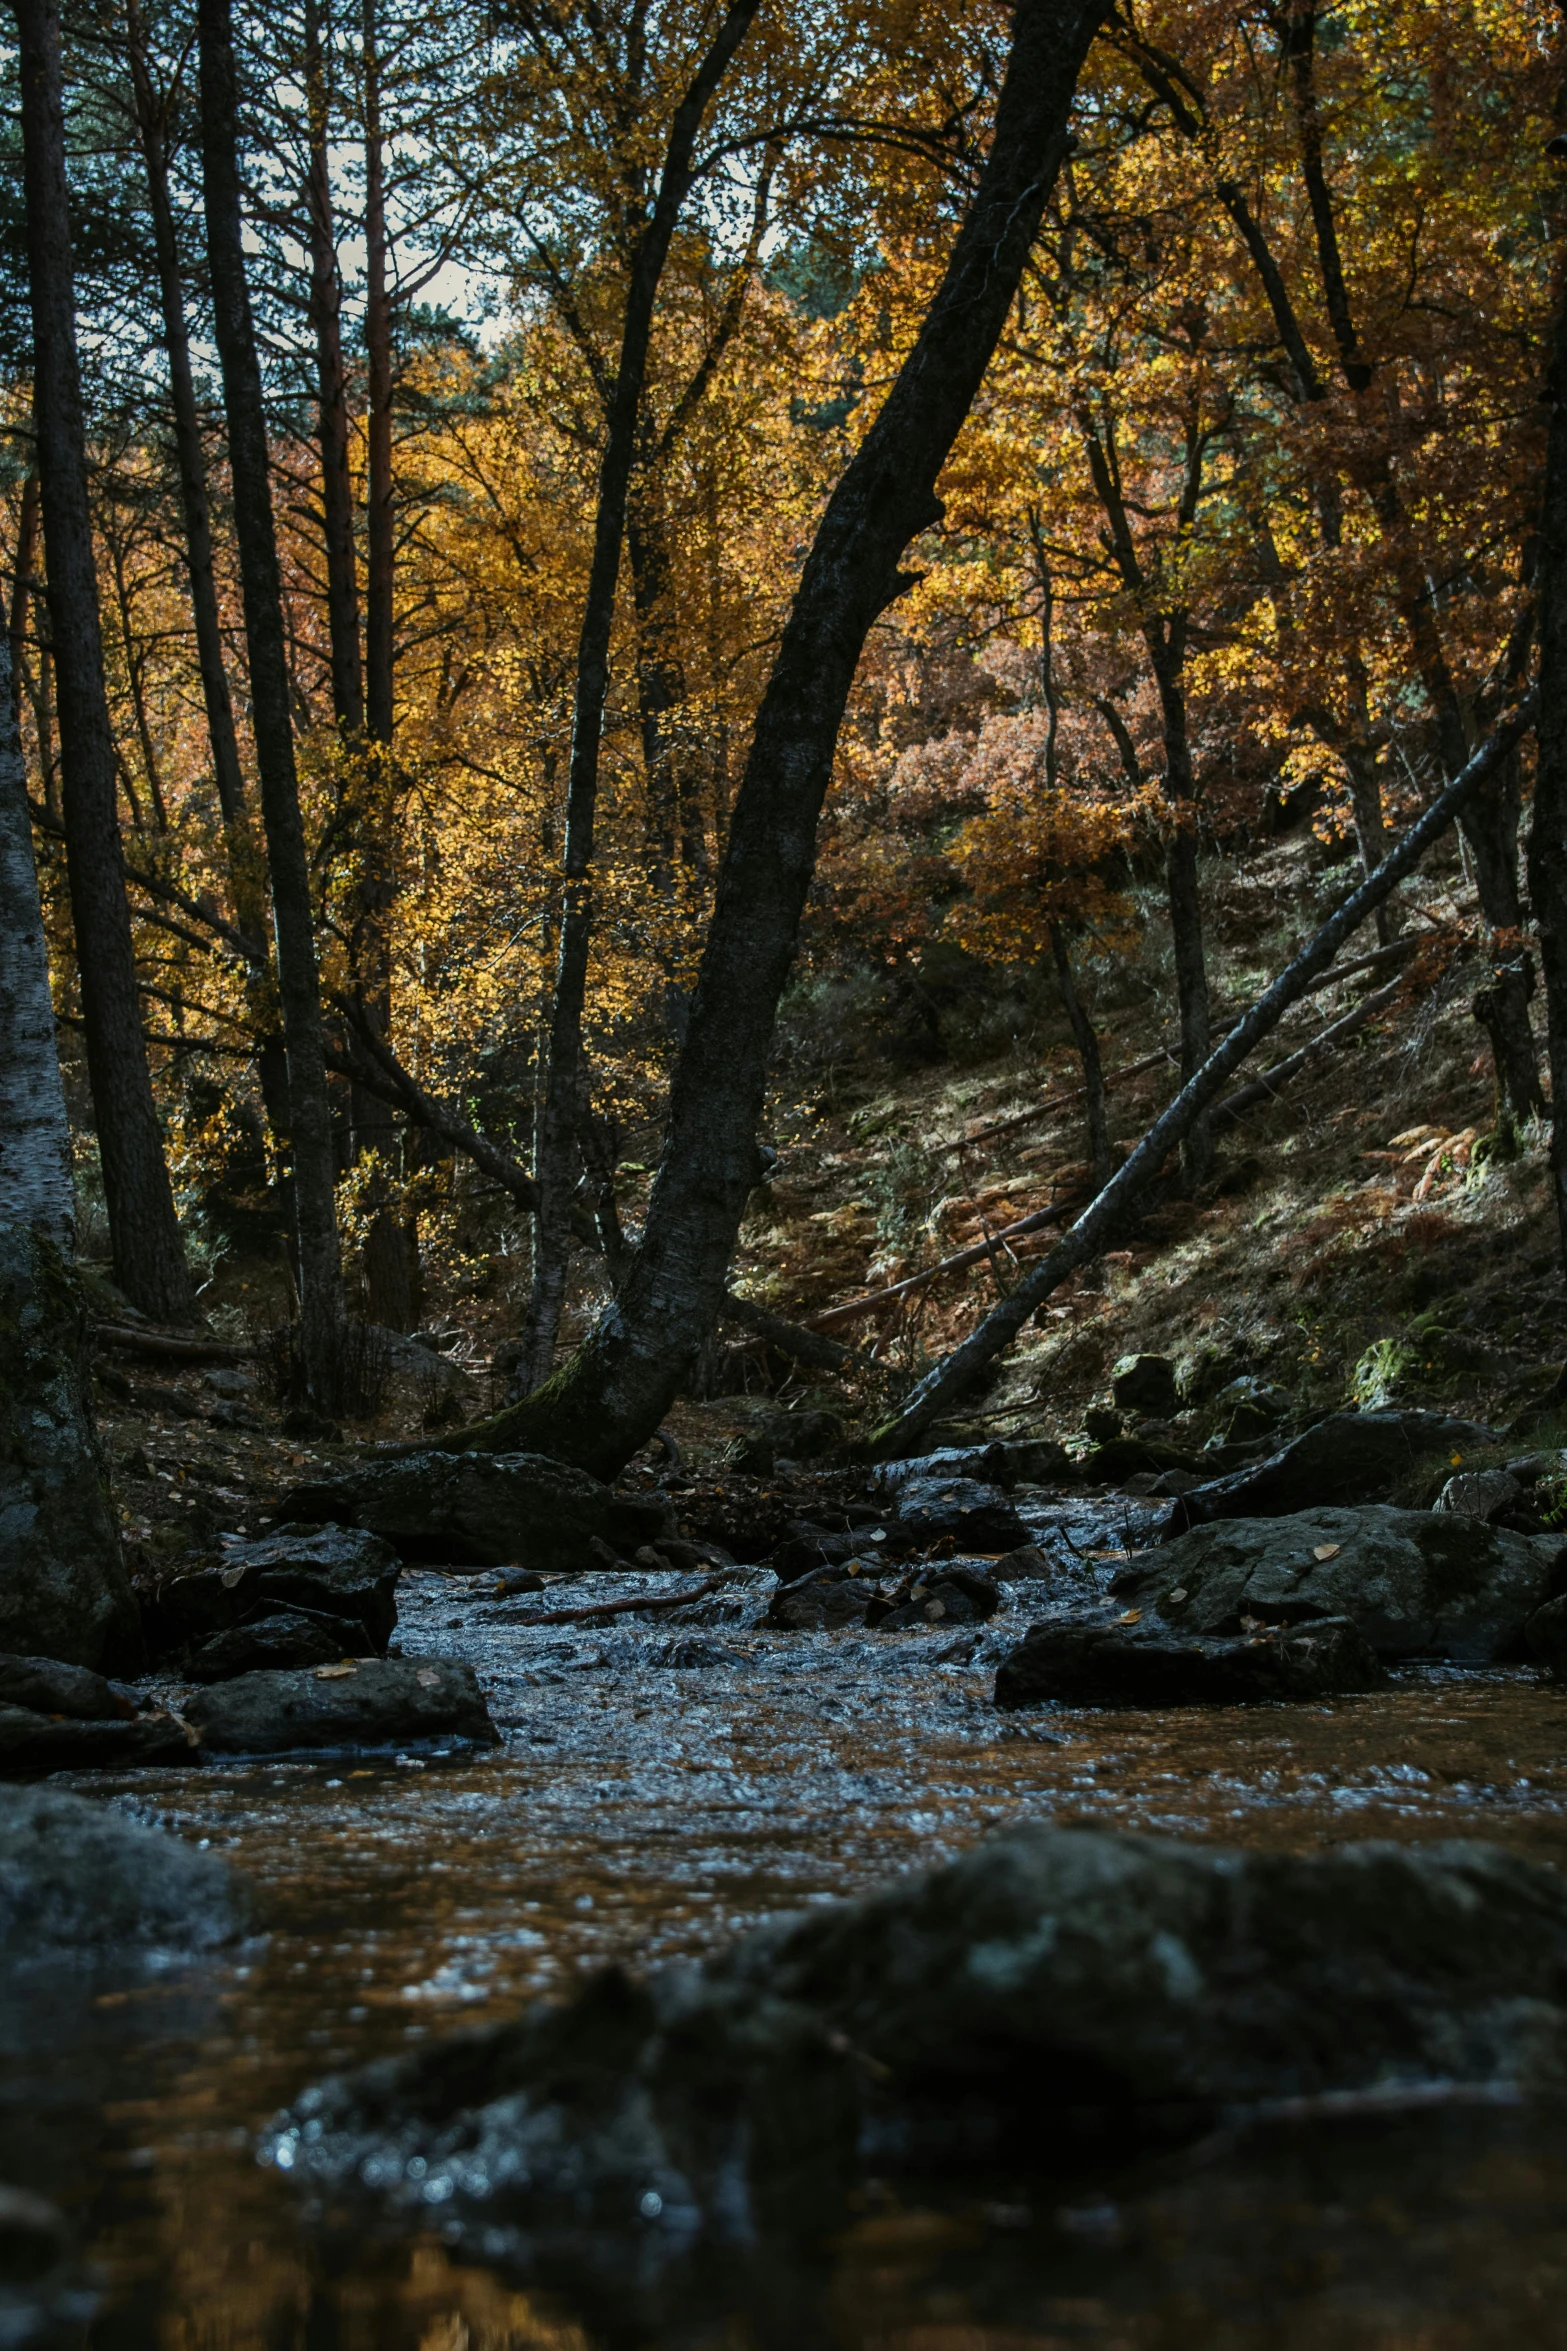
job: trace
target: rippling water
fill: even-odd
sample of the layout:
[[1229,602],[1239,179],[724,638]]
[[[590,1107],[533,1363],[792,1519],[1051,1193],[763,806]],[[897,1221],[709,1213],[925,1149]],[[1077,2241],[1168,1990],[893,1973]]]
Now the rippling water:
[[269,1934],[218,1961],[21,1975],[0,2010],[0,2177],[50,2193],[70,2209],[103,2282],[93,2346],[191,2351],[631,2351],[1067,2351],[1497,2351],[1567,2345],[1567,2117],[1474,2105],[1251,2131],[1124,2176],[1072,2174],[1042,2115],[1037,2167],[925,2196],[872,2181],[830,2241],[789,2236],[680,2279],[638,2283],[634,2241],[617,2277],[509,2277],[454,2257],[433,2214],[423,2240],[366,2237],[363,2221],[310,2213],[291,2183],[254,2161],[254,2129],[313,2077],[558,1991],[611,1955],[640,1965],[708,1947],[769,1912],[847,1893],[1017,1821],[1046,1819],[1293,1848],[1357,1837],[1488,1836],[1558,1863],[1567,1860],[1567,1695],[1527,1674],[1412,1674],[1384,1693],[1323,1706],[1153,1715],[996,1715],[988,1701],[995,1655],[1014,1634],[773,1636],[708,1610],[715,1662],[696,1670],[659,1664],[668,1629],[530,1629],[430,1574],[405,1579],[403,1646],[471,1655],[484,1671],[508,1746],[494,1759],[296,1762],[136,1775],[118,1798],[226,1851],[263,1888]]

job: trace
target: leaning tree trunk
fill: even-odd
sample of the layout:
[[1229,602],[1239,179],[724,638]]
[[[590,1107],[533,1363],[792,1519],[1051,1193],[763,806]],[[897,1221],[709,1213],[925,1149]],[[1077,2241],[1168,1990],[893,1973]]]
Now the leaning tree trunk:
[[758,718],[728,838],[687,1036],[672,1085],[667,1134],[641,1244],[620,1295],[574,1358],[538,1392],[457,1440],[468,1444],[533,1446],[606,1474],[618,1469],[655,1430],[718,1316],[736,1233],[758,1170],[757,1141],[778,1003],[795,954],[799,924],[814,866],[816,829],[843,716],[862,649],[876,619],[910,582],[898,566],[910,541],[942,515],[934,484],[967,415],[1009,311],[1066,144],[1067,122],[1078,74],[1103,10],[1103,0],[1020,0],[990,155],[929,314],[876,422],[836,488],[813,543]]
[[222,377],[251,686],[251,715],[272,890],[273,918],[288,1076],[303,1346],[307,1382],[318,1404],[328,1409],[343,1309],[335,1206],[333,1148],[309,873],[296,771],[279,566],[270,488],[268,438],[257,346],[244,260],[237,145],[237,94],[230,0],[201,0],[198,14],[203,182],[213,311]]
[[35,407],[52,647],[56,669],[69,887],[78,954],[85,1039],[116,1279],[140,1310],[163,1319],[189,1316],[192,1298],[153,1094],[143,1031],[119,822],[114,746],[106,697],[77,345],[58,15],[55,0],[17,0],[29,276],[35,352]]
[[90,1406],[90,1326],[74,1268],[70,1140],[56,1051],[47,954],[34,863],[21,745],[12,709],[9,646],[0,653],[0,1347],[0,1648],[122,1673],[138,1671],[143,1661],[139,1623],[120,1552],[105,1466],[96,1438]]
[[1539,527],[1538,582],[1539,710],[1535,791],[1528,855],[1529,888],[1539,942],[1546,1006],[1551,1098],[1550,1166],[1563,1269],[1567,1274],[1567,288],[1561,290],[1550,353],[1547,386],[1549,425]]
[[534,1232],[534,1274],[527,1324],[533,1368],[543,1378],[551,1361],[564,1291],[571,1203],[577,1175],[577,1147],[585,1087],[582,1035],[592,930],[591,872],[603,725],[621,553],[657,294],[676,225],[695,180],[694,150],[709,105],[756,15],[760,0],[731,0],[672,120],[656,196],[635,247],[628,281],[617,368],[609,402],[597,490],[593,549],[577,650],[563,858],[565,880],[547,1044],[535,1118],[534,1173],[541,1199]]
[[1381,905],[1434,841],[1458,818],[1517,744],[1533,715],[1533,697],[1473,756],[1368,879],[1344,902],[1211,1053],[1060,1242],[911,1393],[899,1413],[874,1435],[874,1450],[881,1459],[910,1453],[938,1418],[969,1392],[1042,1304],[1073,1272],[1099,1255],[1132,1214],[1196,1120],[1206,1117],[1228,1079],[1289,1008],[1314,989],[1347,938]]

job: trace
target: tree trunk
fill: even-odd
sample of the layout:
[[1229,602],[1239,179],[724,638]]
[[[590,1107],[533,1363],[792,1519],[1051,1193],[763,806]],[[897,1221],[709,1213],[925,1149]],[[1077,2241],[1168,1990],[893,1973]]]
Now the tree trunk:
[[564,844],[565,882],[545,1070],[535,1128],[535,1176],[542,1197],[535,1235],[535,1280],[528,1311],[531,1350],[541,1362],[551,1360],[564,1284],[564,1238],[576,1176],[577,1140],[583,1109],[582,1028],[592,923],[590,885],[600,752],[620,558],[657,292],[677,221],[693,182],[693,154],[707,107],[758,11],[759,0],[732,0],[711,45],[673,117],[656,200],[632,254],[617,370],[609,402],[599,479],[593,550],[578,646]]
[[57,674],[68,876],[78,951],[85,1038],[116,1278],[135,1305],[154,1317],[175,1319],[190,1314],[192,1298],[154,1100],[142,1026],[118,812],[114,746],[106,697],[77,347],[58,16],[55,0],[20,0],[17,6],[29,271],[35,354],[35,402],[52,648]]
[[927,319],[871,430],[837,486],[814,540],[761,708],[730,828],[689,1028],[672,1087],[666,1139],[641,1243],[621,1294],[575,1357],[542,1391],[469,1433],[470,1444],[534,1446],[608,1475],[655,1431],[717,1317],[740,1218],[758,1172],[756,1140],[779,997],[788,977],[814,864],[816,827],[854,674],[872,624],[909,582],[898,566],[911,539],[941,517],[934,482],[965,419],[1009,310],[1065,146],[1067,120],[1079,70],[1103,11],[1102,0],[1020,0],[990,156]]
[[1085,1112],[1091,1177],[1096,1190],[1109,1180],[1112,1164],[1103,1069],[1097,1036],[1077,990],[1065,935],[1060,925],[1052,922],[1049,935],[1062,1000],[1077,1047],[1084,1076]]
[[1496,1081],[1496,1116],[1499,1130],[1512,1130],[1546,1108],[1529,1008],[1535,989],[1534,963],[1522,939],[1523,913],[1518,876],[1518,835],[1522,796],[1521,761],[1516,753],[1499,767],[1490,789],[1477,797],[1466,813],[1463,830],[1475,867],[1477,890],[1492,967],[1490,982],[1473,997],[1472,1010],[1490,1040]]
[[322,11],[317,0],[307,0],[304,23],[309,149],[306,202],[310,266],[310,318],[316,353],[319,445],[321,462],[330,667],[334,719],[345,742],[354,742],[364,730],[364,710],[352,483],[350,474],[348,390],[341,335],[342,291],[330,184],[330,82],[324,46]]
[[307,1381],[320,1408],[327,1409],[342,1309],[331,1124],[308,866],[296,772],[280,579],[270,487],[268,439],[256,342],[244,262],[237,147],[237,92],[229,0],[201,0],[198,14],[203,180],[214,321],[221,365],[251,684],[252,721],[272,889],[274,929],[287,1063],[303,1343]]
[[392,379],[391,312],[387,278],[388,251],[380,106],[380,79],[375,0],[363,0],[365,215],[367,293],[365,323],[367,368],[366,727],[372,742],[389,746],[393,736],[393,614],[394,522],[392,471]]
[[1567,1271],[1567,289],[1563,288],[1554,325],[1547,380],[1549,427],[1539,526],[1537,569],[1540,710],[1533,814],[1528,851],[1528,880],[1540,951],[1546,1006],[1551,1099],[1550,1169],[1564,1275]]
[[1047,1298],[1077,1269],[1099,1255],[1138,1204],[1194,1120],[1205,1115],[1236,1068],[1291,1007],[1309,992],[1345,942],[1416,864],[1516,744],[1532,717],[1532,699],[1472,758],[1379,867],[1321,928],[1215,1049],[1198,1073],[1184,1086],[1063,1239],[911,1393],[900,1413],[875,1435],[875,1451],[881,1459],[910,1453],[934,1423],[971,1389]]
[[189,581],[200,679],[216,789],[225,831],[230,887],[237,928],[248,943],[245,1001],[258,1042],[257,1075],[277,1158],[285,1163],[289,1153],[289,1116],[285,1066],[268,945],[269,923],[264,865],[247,800],[226,666],[216,587],[209,487],[191,360],[184,290],[169,189],[165,115],[151,84],[139,5],[128,0],[127,47],[147,181],[164,326]]
[[73,1266],[74,1217],[68,1124],[56,1052],[47,953],[35,869],[20,738],[13,716],[8,644],[0,686],[0,1339],[0,1648],[124,1674],[144,1664],[138,1617],[121,1558],[105,1465],[97,1443],[90,1403],[90,1325]]
[[10,691],[12,716],[19,730],[20,722],[23,665],[28,604],[36,581],[37,543],[40,506],[37,466],[29,469],[24,482],[19,519],[17,551],[7,629],[10,666]]

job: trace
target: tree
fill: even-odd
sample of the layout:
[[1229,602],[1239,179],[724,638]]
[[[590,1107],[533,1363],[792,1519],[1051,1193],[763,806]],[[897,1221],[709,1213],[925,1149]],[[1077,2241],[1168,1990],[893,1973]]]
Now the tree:
[[329,1409],[343,1313],[330,1114],[311,892],[296,768],[281,588],[271,495],[266,414],[244,255],[237,148],[237,92],[229,0],[201,0],[199,18],[203,182],[215,328],[221,364],[250,674],[252,718],[269,868],[287,1066],[304,1366],[311,1394]]
[[69,1129],[55,1046],[47,951],[38,896],[21,746],[12,705],[8,645],[0,678],[0,1326],[5,1342],[0,1377],[0,1646],[119,1673],[138,1671],[143,1663],[139,1621],[122,1562],[104,1462],[93,1427],[90,1398],[90,1323],[74,1267],[74,1212]]
[[676,1068],[663,1153],[639,1249],[615,1304],[573,1359],[538,1392],[470,1435],[469,1443],[533,1445],[603,1472],[618,1468],[654,1430],[716,1320],[741,1215],[758,1171],[756,1136],[777,1004],[792,963],[835,746],[860,654],[875,619],[908,583],[899,566],[909,540],[940,517],[935,481],[963,423],[1003,326],[1061,157],[1076,80],[1101,13],[1097,0],[1020,0],[988,158],[923,327],[875,422],[836,488],[811,547],[757,722],[731,825],[686,1041]]
[[106,697],[78,356],[58,13],[53,0],[18,0],[29,280],[35,350],[35,402],[52,655],[56,670],[70,892],[78,945],[87,1050],[116,1278],[135,1304],[150,1315],[179,1319],[190,1314],[191,1294],[144,1045],[118,813],[114,746]]

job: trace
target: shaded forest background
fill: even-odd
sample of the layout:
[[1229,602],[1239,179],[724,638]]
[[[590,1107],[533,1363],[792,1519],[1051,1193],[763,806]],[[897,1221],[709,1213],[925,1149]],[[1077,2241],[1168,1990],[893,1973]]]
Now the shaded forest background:
[[[750,731],[819,517],[920,329],[985,150],[1009,38],[1007,12],[881,0],[845,15],[763,7],[283,6],[262,13],[68,4],[60,25],[92,540],[137,1016],[186,1268],[185,1289],[101,1176],[90,1056],[95,953],[70,887],[69,729],[40,515],[35,352],[14,87],[0,316],[8,631],[75,1139],[83,1251],[113,1274],[105,1305],[241,1341],[284,1332],[335,1250],[348,1323],[433,1335],[492,1365],[492,1402],[541,1381],[602,1309],[640,1224]],[[1103,1071],[1137,1052],[1190,1077],[1219,1031],[1482,741],[1527,674],[1557,213],[1555,12],[1542,5],[1187,1],[1108,14],[1079,87],[1070,145],[998,353],[854,683],[778,1043],[757,1194],[731,1287],[756,1309],[856,1343],[855,1377],[904,1383],[963,1334],[1033,1245],[991,1238],[1046,1199],[1087,1197],[1120,1149]],[[1527,746],[1465,818],[1457,866],[1378,916],[1386,1015],[1463,1000],[1487,1104],[1478,1118],[1428,1108],[1393,1156],[1435,1182],[1538,1155],[1543,1092],[1519,844],[1531,784]],[[256,521],[223,325],[213,60],[231,31],[240,228],[277,552],[278,694],[264,690],[244,530]],[[308,1252],[308,1106],[279,1073],[289,980],[272,942],[280,875],[265,765],[282,729],[296,769],[331,1179]],[[1071,1090],[1074,1149],[1034,1191],[918,1130]],[[831,1308],[907,1280],[968,1241],[976,1266],[920,1306],[835,1324]],[[822,1371],[778,1332],[752,1341],[740,1386]],[[296,1402],[329,1415],[354,1405],[347,1342],[336,1372],[301,1371]],[[1182,1146],[1188,1197],[1224,1178],[1204,1122]],[[603,705],[587,801],[580,762],[594,691]],[[818,1210],[786,1196],[812,1151]],[[716,1342],[691,1385],[724,1384]]]

